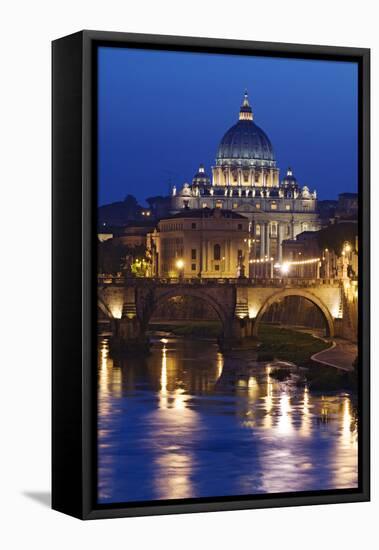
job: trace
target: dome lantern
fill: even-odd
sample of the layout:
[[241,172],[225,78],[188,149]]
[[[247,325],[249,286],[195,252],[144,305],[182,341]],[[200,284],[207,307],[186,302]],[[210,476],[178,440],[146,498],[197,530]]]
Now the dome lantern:
[[253,119],[253,113],[248,98],[248,94],[247,90],[245,90],[243,102],[240,109],[239,116],[239,120],[247,120],[252,121]]

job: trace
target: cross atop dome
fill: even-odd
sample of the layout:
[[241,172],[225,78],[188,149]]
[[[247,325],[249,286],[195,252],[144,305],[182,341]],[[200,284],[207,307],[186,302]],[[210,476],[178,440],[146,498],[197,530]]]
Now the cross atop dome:
[[244,95],[243,102],[241,106],[239,116],[239,120],[251,121],[253,120],[253,116],[252,109],[249,102],[247,89],[246,88]]

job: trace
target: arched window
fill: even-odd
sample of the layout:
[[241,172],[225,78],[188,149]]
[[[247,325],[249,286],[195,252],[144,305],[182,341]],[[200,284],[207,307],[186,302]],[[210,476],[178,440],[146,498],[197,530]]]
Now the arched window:
[[221,258],[221,248],[219,244],[215,244],[214,247],[214,260],[220,260]]

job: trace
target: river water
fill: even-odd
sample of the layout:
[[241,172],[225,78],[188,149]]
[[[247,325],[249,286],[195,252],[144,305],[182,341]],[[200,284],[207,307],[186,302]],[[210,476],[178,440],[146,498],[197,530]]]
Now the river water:
[[230,369],[215,342],[160,336],[154,339],[151,355],[115,362],[109,356],[107,339],[99,339],[98,429],[98,502],[103,503],[241,495],[349,488],[357,487],[357,432],[354,401],[348,394],[313,395],[305,388],[298,388],[291,381],[277,382],[270,375],[270,365],[260,365],[247,369]]

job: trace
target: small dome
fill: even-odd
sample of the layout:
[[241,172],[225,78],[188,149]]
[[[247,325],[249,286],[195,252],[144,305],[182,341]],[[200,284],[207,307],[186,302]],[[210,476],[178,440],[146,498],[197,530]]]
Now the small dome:
[[224,164],[224,161],[265,161],[274,162],[275,158],[273,148],[269,139],[263,130],[253,122],[253,115],[251,107],[248,101],[247,92],[245,92],[243,103],[240,109],[239,121],[226,132],[221,141],[217,151],[216,160],[216,164]]
[[297,186],[297,180],[293,173],[292,169],[289,166],[286,173],[286,175],[282,181],[282,185],[289,186]]
[[194,177],[192,181],[193,185],[209,185],[210,183],[210,179],[208,175],[206,173],[203,164],[200,164],[199,168]]

